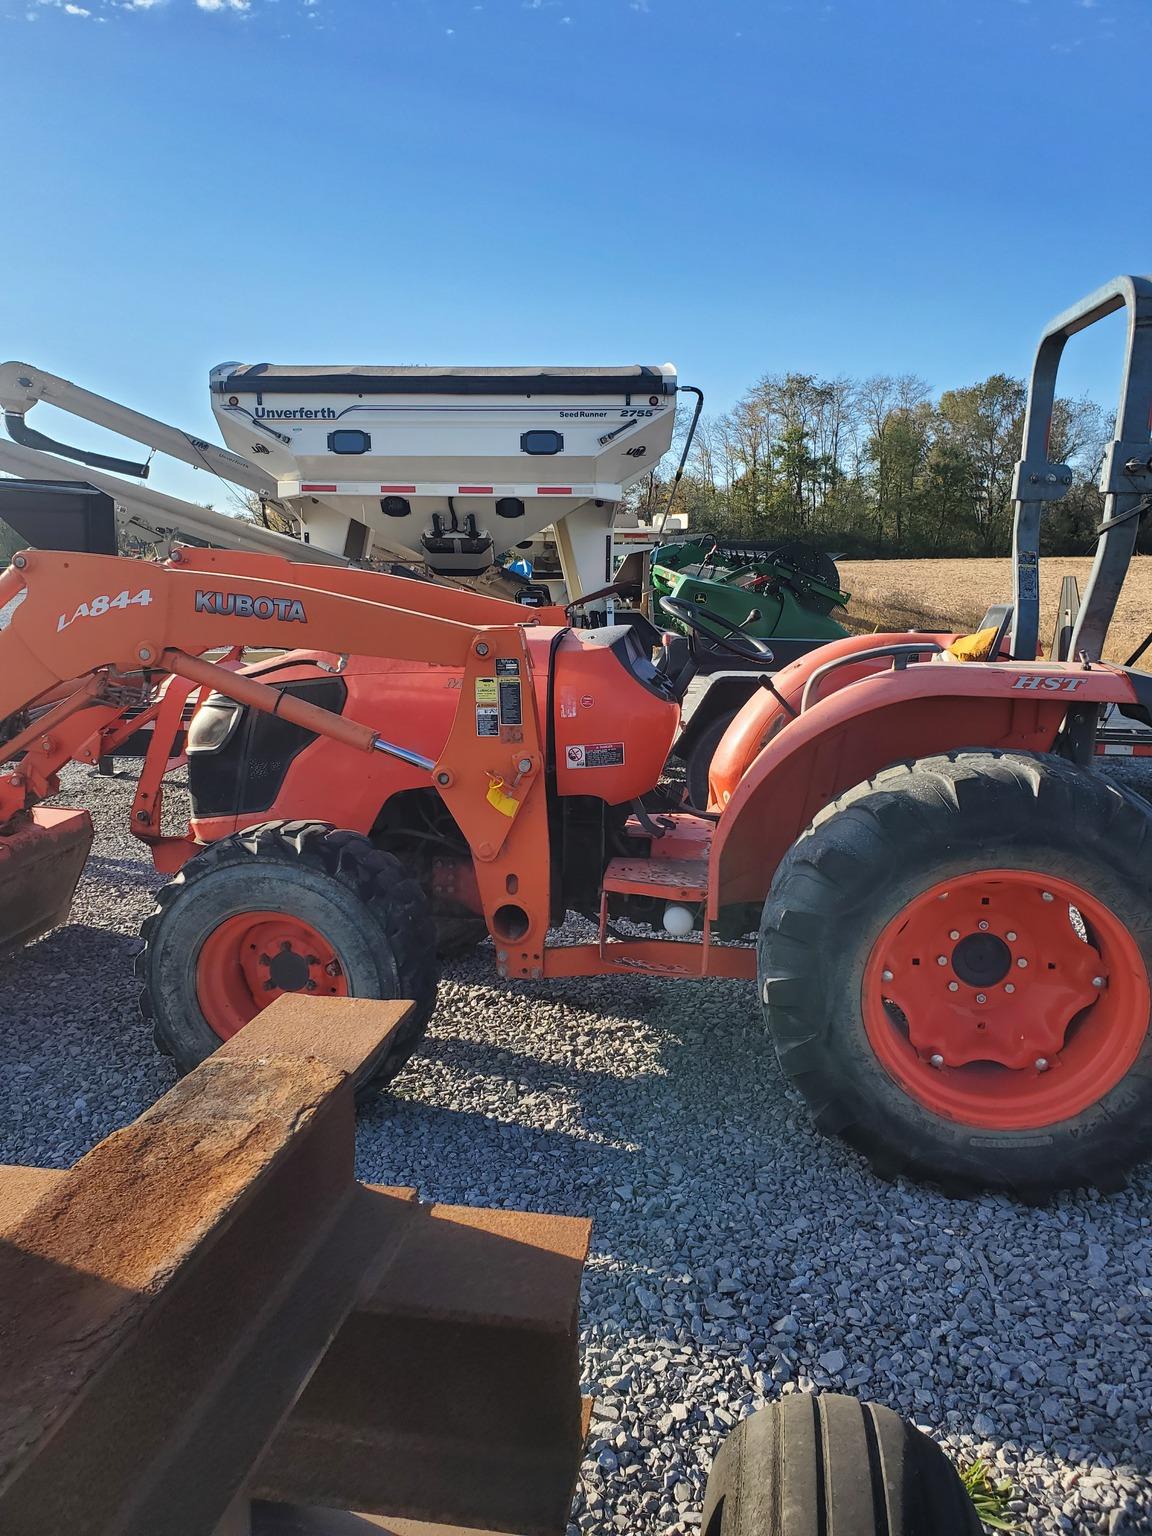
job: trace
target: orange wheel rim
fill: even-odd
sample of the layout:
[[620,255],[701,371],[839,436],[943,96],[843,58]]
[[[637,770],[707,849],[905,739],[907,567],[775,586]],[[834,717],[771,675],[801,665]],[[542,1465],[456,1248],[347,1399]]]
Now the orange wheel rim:
[[240,913],[218,925],[203,942],[197,959],[196,988],[201,1012],[212,1031],[222,1040],[229,1039],[279,996],[295,993],[319,996],[348,996],[347,978],[337,949],[312,926],[288,914],[269,911]]
[[862,981],[862,1016],[869,1043],[890,1077],[918,1103],[946,1119],[987,1129],[1022,1130],[1053,1124],[1081,1113],[1117,1085],[1135,1061],[1148,1031],[1150,999],[1147,971],[1137,943],[1118,915],[1079,885],[1035,872],[997,869],[964,874],[933,886],[908,902],[885,927],[872,947]]

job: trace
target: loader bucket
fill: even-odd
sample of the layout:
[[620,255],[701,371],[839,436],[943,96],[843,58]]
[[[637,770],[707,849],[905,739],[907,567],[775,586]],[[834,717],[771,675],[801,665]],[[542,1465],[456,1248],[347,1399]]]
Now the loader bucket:
[[8,832],[0,835],[0,957],[21,947],[67,918],[78,881],[93,841],[93,825],[88,811],[74,809],[37,807],[28,815],[19,817]]

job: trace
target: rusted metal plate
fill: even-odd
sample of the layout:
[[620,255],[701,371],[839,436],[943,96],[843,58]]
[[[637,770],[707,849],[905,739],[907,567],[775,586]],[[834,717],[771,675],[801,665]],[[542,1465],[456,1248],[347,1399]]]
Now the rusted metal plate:
[[393,1037],[415,1006],[408,1001],[343,998],[314,998],[302,995],[283,995],[222,1046],[212,1059],[258,1059],[271,1055],[314,1057],[350,1074],[358,1088],[371,1077],[380,1060],[387,1054]]
[[[284,998],[132,1125],[108,1138],[69,1171],[0,1169],[0,1531],[32,1536],[433,1536],[514,1531],[526,1536],[563,1531],[589,1416],[578,1395],[577,1301],[590,1228],[581,1220],[417,1205],[413,1190],[361,1186],[353,1178],[353,1092],[406,1014],[406,1004]],[[279,1504],[249,1506],[255,1492]]]
[[49,1191],[64,1174],[58,1171],[13,1165],[0,1165],[0,1233],[20,1220],[33,1205]]
[[0,1529],[28,1536],[95,1536],[113,1530],[126,1536],[187,1536],[212,1530],[358,1296],[375,1281],[413,1208],[401,1195],[368,1195],[352,1178],[353,1088],[344,1073],[322,1061],[281,1058],[259,1061],[210,1059],[137,1122],[101,1143],[7,1229],[0,1250]]
[[359,1510],[444,1524],[544,1536],[564,1531],[587,1424],[587,1410],[580,1400],[576,1325],[580,1278],[591,1228],[585,1220],[438,1206],[422,1211],[378,1288],[347,1322],[256,1474],[253,1491],[270,1499]]
[[88,811],[39,806],[26,815],[19,817],[0,838],[0,956],[9,953],[67,919],[77,885],[93,841],[93,825]]

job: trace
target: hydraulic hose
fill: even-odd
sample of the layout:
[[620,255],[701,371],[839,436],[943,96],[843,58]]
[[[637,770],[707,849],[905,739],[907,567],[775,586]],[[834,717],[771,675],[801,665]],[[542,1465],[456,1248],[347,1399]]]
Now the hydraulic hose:
[[28,427],[24,415],[17,412],[5,411],[4,416],[5,428],[13,441],[28,448],[55,453],[92,468],[101,469],[146,480],[149,472],[148,465],[109,456],[88,452],[57,441]]
[[[683,449],[675,474],[670,492],[663,511],[659,517],[659,531],[663,531],[664,526],[674,501],[675,495],[683,474],[704,404],[704,394],[699,388],[681,385],[679,390],[696,395],[696,403]],[[655,519],[652,527],[656,528]]]

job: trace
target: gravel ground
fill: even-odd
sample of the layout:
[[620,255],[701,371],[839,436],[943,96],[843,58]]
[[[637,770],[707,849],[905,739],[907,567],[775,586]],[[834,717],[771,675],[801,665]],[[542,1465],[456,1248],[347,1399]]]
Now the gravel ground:
[[[360,1122],[358,1172],[367,1180],[416,1185],[426,1198],[593,1215],[595,1228],[582,1308],[585,1388],[599,1398],[571,1531],[694,1532],[708,1467],[721,1435],[747,1412],[784,1392],[829,1388],[872,1397],[914,1418],[960,1460],[989,1457],[1015,1484],[1011,1513],[1024,1531],[1152,1532],[1152,1172],[1140,1173],[1121,1196],[1067,1196],[1046,1209],[1024,1209],[995,1196],[957,1202],[913,1187],[880,1185],[846,1149],[813,1136],[803,1105],[785,1087],[761,1035],[751,985],[609,978],[519,986],[497,986],[485,952],[450,968],[426,1048]],[[4,964],[0,993],[8,1040],[0,1067],[0,1161],[63,1166],[153,1102],[173,1081],[136,1015],[131,960],[157,877],[126,830],[129,781],[94,779],[71,767],[64,798],[93,807],[99,838],[70,923]]]

